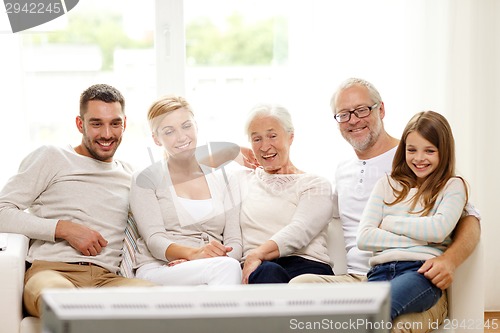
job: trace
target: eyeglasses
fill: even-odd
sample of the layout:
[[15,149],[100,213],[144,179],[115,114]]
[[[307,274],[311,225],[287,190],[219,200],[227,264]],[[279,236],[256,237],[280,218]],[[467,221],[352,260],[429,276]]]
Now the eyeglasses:
[[342,111],[334,115],[335,118],[338,123],[342,123],[347,122],[351,119],[351,115],[354,114],[358,118],[364,118],[370,115],[371,111],[380,105],[377,103],[373,105],[369,107],[370,106],[362,106],[350,111]]

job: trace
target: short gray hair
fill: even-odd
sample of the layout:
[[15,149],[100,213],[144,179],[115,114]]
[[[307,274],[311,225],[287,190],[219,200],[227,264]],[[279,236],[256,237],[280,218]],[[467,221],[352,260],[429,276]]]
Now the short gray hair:
[[330,106],[335,115],[336,111],[335,108],[336,98],[339,93],[346,89],[351,87],[357,85],[365,87],[368,91],[373,103],[378,103],[382,102],[382,98],[381,98],[380,94],[373,84],[363,79],[357,78],[349,78],[341,83],[334,94],[332,96],[330,102]]
[[251,123],[255,118],[263,116],[269,116],[275,118],[282,126],[285,131],[290,133],[294,133],[294,128],[291,116],[288,110],[284,107],[280,105],[274,104],[260,104],[253,107],[249,112],[245,125],[245,131],[249,139],[250,137],[249,128]]

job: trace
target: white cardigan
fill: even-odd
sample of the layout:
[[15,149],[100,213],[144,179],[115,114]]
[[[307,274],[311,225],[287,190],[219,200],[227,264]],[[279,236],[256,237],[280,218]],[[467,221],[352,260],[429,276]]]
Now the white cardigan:
[[328,179],[311,174],[292,174],[286,175],[266,173],[262,168],[258,168],[254,171],[246,172],[241,186],[243,198],[241,212],[241,226],[244,256],[251,250],[268,240],[273,240],[278,246],[281,257],[294,255],[329,264],[330,260],[327,251],[327,227],[332,217],[333,206],[331,185]]

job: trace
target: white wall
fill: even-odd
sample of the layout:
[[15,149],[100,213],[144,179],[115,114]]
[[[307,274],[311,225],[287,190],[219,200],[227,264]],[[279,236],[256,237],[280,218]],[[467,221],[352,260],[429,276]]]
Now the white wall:
[[22,91],[22,80],[19,74],[22,66],[20,52],[20,38],[13,38],[5,33],[0,33],[0,44],[3,50],[9,50],[8,52],[3,51],[0,60],[0,72],[2,77],[8,77],[8,80],[0,79],[0,88],[2,99],[0,111],[0,133],[1,145],[2,163],[0,177],[0,186],[2,186],[9,177],[17,171],[18,164],[22,157],[26,154],[26,150],[20,149],[20,147],[26,147],[28,140],[28,125],[25,120],[25,115],[19,111],[20,107],[24,102]]

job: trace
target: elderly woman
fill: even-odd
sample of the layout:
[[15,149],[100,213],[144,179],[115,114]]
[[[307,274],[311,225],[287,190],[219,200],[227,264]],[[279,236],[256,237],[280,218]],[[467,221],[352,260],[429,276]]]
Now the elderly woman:
[[290,114],[285,108],[275,105],[260,105],[251,110],[246,126],[246,130],[253,151],[260,166],[248,174],[246,180],[242,186],[242,190],[245,195],[242,203],[240,220],[242,233],[244,261],[243,276],[243,283],[288,283],[291,278],[308,273],[333,275],[327,252],[326,230],[332,215],[331,185],[327,179],[304,172],[295,167],[290,159],[290,148],[294,138],[294,130]]

